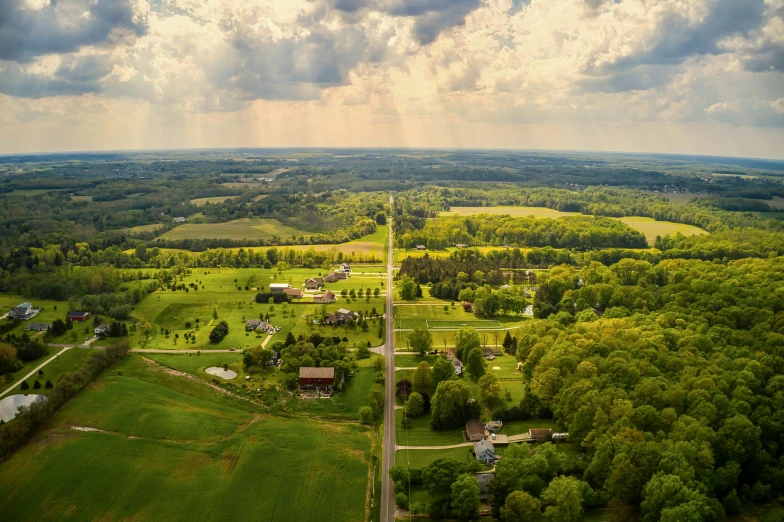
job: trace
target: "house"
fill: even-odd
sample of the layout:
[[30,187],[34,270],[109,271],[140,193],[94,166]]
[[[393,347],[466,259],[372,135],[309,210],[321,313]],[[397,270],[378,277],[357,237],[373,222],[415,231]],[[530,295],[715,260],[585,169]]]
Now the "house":
[[174,223],[184,223],[186,220],[186,218],[184,217],[174,217],[173,220]]
[[350,272],[350,271],[348,272],[337,272],[338,279],[341,280],[347,280],[348,276],[348,275]]
[[299,370],[299,388],[331,388],[334,382],[335,374],[335,369],[331,367],[301,367]]
[[459,244],[455,244],[456,248],[466,248],[466,244],[465,244],[457,243]]
[[462,363],[459,359],[455,358],[451,360],[453,365],[455,375],[458,376],[462,375],[463,371],[463,365]]
[[324,279],[319,277],[320,278],[311,278],[305,281],[305,285],[306,289],[311,290],[317,290],[324,285]]
[[485,429],[492,432],[496,432],[500,431],[503,427],[503,422],[499,420],[497,421],[491,421],[484,424]]
[[12,319],[23,320],[27,320],[33,317],[37,314],[38,310],[34,309],[31,303],[25,302],[11,309],[8,313],[8,317]]
[[454,348],[448,348],[445,353],[448,360],[453,360],[456,358],[455,353],[456,353]]
[[340,273],[349,274],[351,273],[351,269],[349,263],[342,263],[339,268]]
[[287,289],[291,288],[291,284],[279,283],[272,283],[269,285],[269,289],[270,293],[282,293]]
[[264,365],[267,367],[276,367],[280,359],[280,355],[279,352],[273,350],[271,356],[265,361]]
[[257,329],[260,325],[262,323],[262,319],[251,319],[246,321],[246,331],[253,331]]
[[479,486],[479,499],[485,501],[489,499],[488,495],[487,486],[490,481],[495,477],[494,473],[476,473],[475,476]]
[[110,326],[106,324],[103,324],[93,329],[96,336],[102,335],[106,335],[108,334],[110,330]]
[[323,295],[314,296],[313,300],[315,304],[330,304],[336,302],[337,299],[336,294],[330,291],[326,291]]
[[50,325],[49,324],[37,323],[30,323],[25,326],[24,330],[29,331],[48,331],[50,327]]
[[553,433],[553,429],[548,429],[534,428],[528,430],[529,439],[537,441],[548,441],[552,439]]
[[68,314],[68,318],[73,322],[85,322],[89,317],[89,312],[82,312],[74,311],[76,312],[71,312]]
[[486,439],[482,439],[474,444],[474,450],[477,460],[482,463],[488,465],[494,464],[496,459],[492,442]]
[[334,272],[329,274],[324,277],[324,282],[327,283],[332,283],[337,282],[340,278],[338,272]]
[[421,250],[419,251],[427,250],[427,247],[425,245],[421,245],[421,244],[416,246],[416,250]]
[[355,312],[345,309],[341,308],[326,319],[327,324],[337,325],[341,325],[345,323],[350,320],[357,320],[358,316]]
[[260,332],[266,332],[272,328],[270,324],[266,321],[261,321],[261,323],[256,327],[255,331]]
[[472,442],[484,440],[484,427],[477,419],[472,419],[467,421],[465,426],[466,436],[467,440]]
[[302,298],[303,294],[303,293],[302,289],[296,288],[286,288],[288,289],[284,289],[284,293],[289,297],[293,299],[298,299]]

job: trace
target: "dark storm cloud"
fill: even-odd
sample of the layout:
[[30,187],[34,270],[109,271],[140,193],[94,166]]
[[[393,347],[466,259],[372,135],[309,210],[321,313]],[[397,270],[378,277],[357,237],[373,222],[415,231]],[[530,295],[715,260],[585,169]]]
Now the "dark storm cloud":
[[112,65],[107,59],[97,56],[88,56],[65,60],[51,76],[31,73],[23,66],[13,62],[7,62],[0,67],[0,92],[16,97],[33,98],[61,95],[78,95],[97,92],[101,92],[101,80],[112,71]]
[[[38,56],[49,54],[62,54],[76,51],[85,46],[117,42],[129,37],[137,37],[146,34],[147,28],[146,22],[135,19],[132,7],[127,0],[99,0],[92,2],[81,0],[54,0],[39,10],[28,10],[20,0],[0,0],[0,59],[24,63],[32,60]],[[86,12],[89,16],[82,16]]]
[[784,72],[784,46],[769,45],[760,49],[747,58],[744,62],[746,69],[753,72],[776,72],[780,73]]
[[327,0],[333,8],[352,14],[364,9],[381,12],[397,17],[414,17],[414,34],[420,44],[425,45],[431,43],[444,31],[454,27],[464,25],[466,16],[476,9],[481,5],[481,0],[337,0]]

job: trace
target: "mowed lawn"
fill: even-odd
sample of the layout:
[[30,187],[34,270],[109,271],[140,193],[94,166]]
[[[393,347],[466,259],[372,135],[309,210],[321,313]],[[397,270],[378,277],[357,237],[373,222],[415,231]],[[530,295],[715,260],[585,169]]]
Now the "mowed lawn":
[[[56,347],[47,347],[49,354],[27,364],[22,370],[14,374],[14,379],[19,379],[50,358],[56,353],[60,353],[57,357],[41,369],[43,375],[36,374],[27,380],[27,384],[31,387],[27,390],[21,390],[21,382],[15,385],[13,389],[10,393],[23,393],[28,394],[33,393],[41,395],[48,395],[53,391],[44,387],[48,379],[52,384],[56,384],[62,374],[75,371],[81,368],[94,353],[94,349],[90,348],[71,348],[61,353],[62,348]],[[36,380],[40,383],[41,389],[35,389],[34,384]]]
[[213,204],[220,204],[226,201],[231,201],[239,196],[234,195],[232,196],[225,196],[207,197],[194,199],[189,202],[192,204],[198,206],[204,205],[208,203]]
[[[252,404],[216,393],[206,386],[154,370],[136,356],[115,367],[65,406],[31,443],[0,466],[0,511],[6,520],[161,520],[364,521],[370,461],[369,429],[355,424],[332,424],[303,419],[272,417],[255,410]],[[105,432],[75,431],[73,427],[95,427]]]
[[626,217],[620,218],[621,221],[644,234],[649,244],[653,245],[657,236],[664,236],[669,235],[673,236],[679,233],[685,236],[690,236],[704,234],[708,232],[696,226],[666,221],[657,221],[652,218],[635,216],[633,217]]
[[274,219],[250,218],[242,218],[222,223],[188,223],[178,226],[162,235],[162,239],[172,240],[193,239],[228,239],[232,240],[255,239],[269,239],[273,237],[287,237],[301,235],[309,236],[309,233],[285,225]]

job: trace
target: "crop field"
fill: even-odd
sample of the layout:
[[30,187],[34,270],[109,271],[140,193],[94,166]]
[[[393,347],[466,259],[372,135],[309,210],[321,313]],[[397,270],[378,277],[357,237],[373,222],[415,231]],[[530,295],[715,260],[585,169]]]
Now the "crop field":
[[[63,407],[43,428],[42,434],[0,466],[0,490],[3,518],[10,520],[178,520],[351,521],[364,521],[370,461],[370,430],[355,424],[330,424],[311,420],[268,416],[256,411],[256,405],[217,393],[207,386],[153,369],[136,356],[117,366]],[[94,428],[101,431],[81,431],[73,428]]]
[[287,237],[301,235],[307,236],[309,233],[287,226],[274,219],[250,218],[243,218],[223,223],[188,223],[178,226],[162,235],[162,239],[172,240],[191,239],[228,239],[232,240],[255,239],[269,239],[273,237]]
[[194,199],[189,202],[192,204],[198,206],[202,206],[208,203],[213,204],[220,204],[226,201],[231,201],[239,196],[227,196],[207,197]]
[[[467,216],[481,214],[508,215],[524,217],[533,215],[538,218],[557,218],[569,216],[582,215],[576,212],[562,212],[542,207],[502,206],[492,207],[454,207],[448,212],[442,212],[441,215],[456,215]],[[673,235],[679,232],[687,236],[708,233],[704,230],[690,225],[665,221],[657,221],[652,218],[632,216],[619,218],[622,222],[644,234],[649,244],[653,244],[657,235]]]
[[698,227],[690,225],[665,221],[657,221],[652,218],[635,216],[633,217],[626,217],[620,218],[621,221],[644,234],[649,244],[653,244],[657,235],[664,237],[666,235],[674,235],[678,233],[688,236],[703,234],[708,232]]
[[141,225],[124,229],[120,229],[124,232],[132,234],[145,233],[150,232],[154,232],[164,227],[164,225],[160,223],[153,223],[155,224]]

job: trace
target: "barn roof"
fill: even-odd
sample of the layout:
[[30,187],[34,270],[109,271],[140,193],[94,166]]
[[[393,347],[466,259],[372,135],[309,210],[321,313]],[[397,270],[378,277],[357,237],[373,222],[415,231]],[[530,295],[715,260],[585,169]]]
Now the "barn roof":
[[335,373],[335,369],[332,367],[301,367],[299,370],[299,378],[316,378],[320,379],[329,378],[334,378]]

